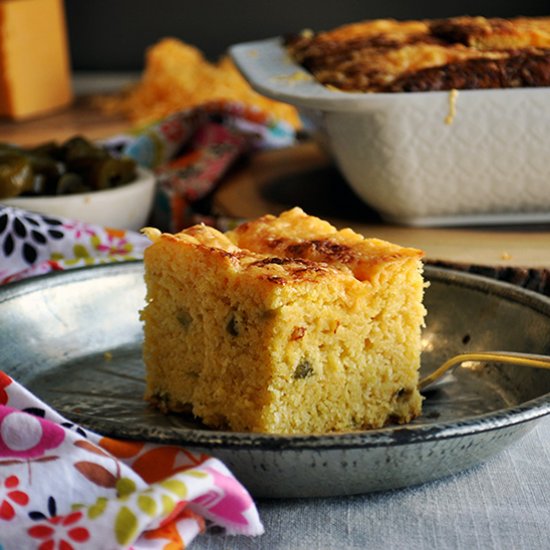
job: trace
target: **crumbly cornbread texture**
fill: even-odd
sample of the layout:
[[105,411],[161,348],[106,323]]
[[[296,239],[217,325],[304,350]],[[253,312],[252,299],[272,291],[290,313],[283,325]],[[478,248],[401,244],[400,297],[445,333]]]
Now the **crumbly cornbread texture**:
[[407,423],[421,412],[421,397],[417,388],[420,357],[420,338],[424,315],[421,252],[376,239],[367,239],[349,229],[337,231],[332,225],[295,208],[276,217],[268,215],[242,225],[225,235],[207,226],[195,226],[174,235],[146,229],[153,243],[144,253],[147,304],[141,315],[144,322],[144,357],[147,373],[146,398],[166,411],[191,411],[208,426],[233,430],[278,433],[316,433],[376,428],[391,422]]

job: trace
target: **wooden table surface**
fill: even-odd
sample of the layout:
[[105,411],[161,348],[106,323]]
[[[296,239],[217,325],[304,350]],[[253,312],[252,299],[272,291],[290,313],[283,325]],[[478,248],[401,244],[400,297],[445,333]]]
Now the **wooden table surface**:
[[[513,279],[526,286],[550,292],[550,225],[452,228],[412,228],[385,223],[355,196],[327,157],[313,143],[305,143],[291,148],[257,153],[231,172],[221,184],[214,197],[214,207],[218,213],[241,218],[251,218],[267,213],[276,213],[298,204],[308,212],[330,219],[337,226],[349,226],[364,234],[423,249],[429,262],[456,266],[469,269],[473,266],[480,272],[506,279]],[[80,98],[69,108],[38,119],[21,122],[0,121],[0,140],[27,145],[39,143],[54,139],[62,140],[79,133],[93,139],[105,138],[130,129],[129,123],[121,117],[105,116],[92,107],[87,98]]]
[[92,139],[102,139],[129,129],[129,122],[122,117],[112,116],[106,116],[98,112],[96,108],[92,107],[89,97],[79,97],[70,108],[63,109],[42,117],[23,121],[14,121],[4,120],[0,121],[0,142],[10,142],[22,145],[33,145],[43,143],[52,140],[62,141],[78,134],[84,135]]

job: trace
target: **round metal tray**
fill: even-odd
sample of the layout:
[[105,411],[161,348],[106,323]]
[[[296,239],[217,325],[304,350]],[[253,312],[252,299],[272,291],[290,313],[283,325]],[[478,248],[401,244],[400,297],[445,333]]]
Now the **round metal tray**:
[[[491,365],[479,370],[456,369],[426,393],[422,416],[406,426],[391,426],[378,430],[332,434],[286,436],[214,431],[183,415],[163,415],[143,401],[145,371],[141,356],[142,330],[138,312],[144,305],[145,289],[141,261],[67,271],[9,285],[0,290],[0,363],[5,371],[69,419],[104,435],[180,445],[220,457],[255,497],[306,497],[356,494],[420,484],[473,466],[502,450],[533,428],[536,420],[550,412],[550,371],[506,365]],[[550,299],[511,285],[451,270],[426,267],[426,276],[431,284],[426,293],[427,325],[423,333],[422,375],[430,371],[451,355],[468,351],[496,349],[550,354]]]

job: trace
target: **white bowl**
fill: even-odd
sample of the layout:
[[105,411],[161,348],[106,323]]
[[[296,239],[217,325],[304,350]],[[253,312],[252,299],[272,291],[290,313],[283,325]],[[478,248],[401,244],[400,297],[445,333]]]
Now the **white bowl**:
[[231,54],[240,70],[254,88],[263,95],[298,106],[305,121],[314,128],[321,143],[329,150],[342,173],[359,197],[379,211],[383,218],[394,223],[420,226],[543,222],[550,221],[550,163],[548,159],[548,129],[550,125],[550,88],[536,88],[403,93],[348,93],[330,89],[320,84],[306,71],[290,59],[279,37],[232,46]]
[[58,196],[24,197],[17,197],[0,200],[3,204],[52,216],[68,218],[97,225],[121,229],[139,230],[146,224],[153,205],[156,179],[152,171],[138,167],[136,180],[122,186],[106,190]]

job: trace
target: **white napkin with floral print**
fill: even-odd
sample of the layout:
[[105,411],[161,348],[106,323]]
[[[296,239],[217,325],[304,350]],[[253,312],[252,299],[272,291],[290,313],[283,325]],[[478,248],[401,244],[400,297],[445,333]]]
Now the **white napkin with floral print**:
[[69,422],[38,399],[6,374],[0,371],[0,549],[5,550],[150,549],[176,550],[186,547],[205,528],[205,522],[213,522],[232,534],[259,535],[264,531],[255,505],[247,492],[220,461],[206,455],[192,453],[180,447],[119,440],[103,437]]
[[6,283],[56,270],[61,270],[107,262],[124,261],[142,258],[143,250],[151,243],[146,237],[136,232],[99,226],[69,219],[47,216],[0,204],[0,284]]

